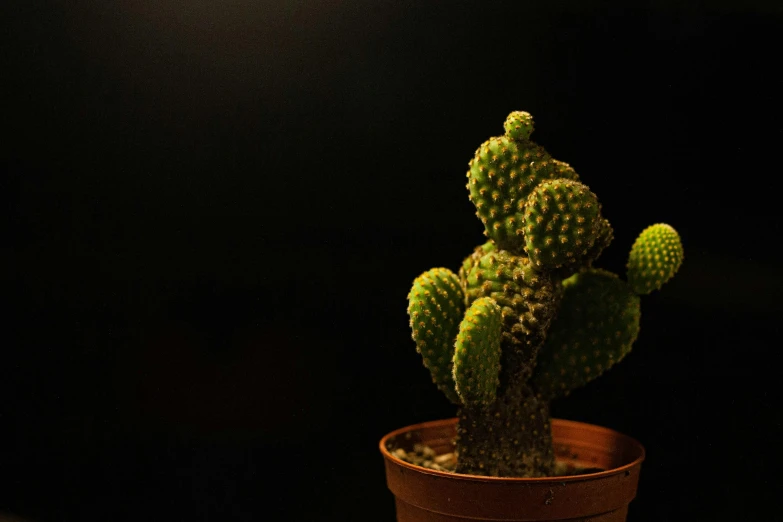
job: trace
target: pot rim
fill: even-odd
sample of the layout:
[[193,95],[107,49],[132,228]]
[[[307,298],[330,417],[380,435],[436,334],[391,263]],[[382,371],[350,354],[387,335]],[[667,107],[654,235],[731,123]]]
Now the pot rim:
[[387,449],[388,440],[411,431],[457,422],[457,417],[424,422],[400,428],[389,433],[380,440],[379,447],[384,457],[391,460],[396,464],[416,472],[454,480],[459,480],[502,483],[517,482],[547,483],[576,482],[614,476],[641,464],[645,459],[645,448],[639,441],[612,429],[597,425],[583,422],[555,418],[551,418],[552,426],[556,424],[565,427],[579,428],[582,430],[612,432],[637,448],[639,452],[639,456],[631,462],[621,466],[600,472],[572,475],[527,478],[517,477],[495,477],[439,471],[409,463],[398,458]]

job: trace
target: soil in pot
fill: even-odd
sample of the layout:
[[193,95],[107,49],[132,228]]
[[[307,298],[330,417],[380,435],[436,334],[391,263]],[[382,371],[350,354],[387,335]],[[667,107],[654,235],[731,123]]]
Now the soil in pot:
[[[393,455],[402,460],[411,464],[438,471],[455,473],[458,459],[458,454],[456,450],[439,454],[429,446],[421,443],[414,443],[412,449],[407,450],[402,447],[398,447],[390,450]],[[556,463],[555,476],[580,475],[605,471],[604,468],[575,466],[575,465],[559,459]],[[454,439],[453,446],[456,447],[456,439]]]

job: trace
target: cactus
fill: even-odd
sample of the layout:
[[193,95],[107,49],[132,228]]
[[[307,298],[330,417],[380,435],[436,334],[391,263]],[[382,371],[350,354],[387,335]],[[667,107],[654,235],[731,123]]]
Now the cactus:
[[456,392],[452,374],[454,346],[453,341],[457,335],[464,310],[463,292],[456,276],[446,268],[437,268],[426,272],[416,279],[408,296],[409,303],[408,312],[417,350],[422,355],[424,364],[431,374],[433,382],[453,403],[460,404],[460,399]]
[[469,179],[470,200],[476,205],[477,215],[485,226],[485,233],[499,248],[511,251],[520,250],[524,245],[525,209],[527,198],[542,181],[558,179],[578,180],[577,174],[568,164],[554,160],[543,148],[528,139],[533,127],[532,117],[527,113],[516,111],[508,117],[505,124],[506,135],[490,139],[480,146],[469,164],[470,169],[467,175]]
[[592,248],[598,238],[603,220],[600,217],[600,205],[595,195],[582,183],[557,179],[540,183],[528,197],[525,208],[525,251],[533,263],[540,269],[554,269],[577,262]]
[[683,249],[678,233],[670,226],[662,223],[653,225],[643,231],[632,246],[627,267],[627,278],[636,293],[643,295],[658,289],[674,275],[681,265],[683,257]]
[[630,286],[618,278],[616,274],[600,269],[590,269],[562,281],[564,292],[557,318],[552,324],[538,360],[534,382],[538,392],[550,399],[560,395],[566,395],[574,388],[585,384],[621,360],[630,350],[639,333],[640,307],[639,296],[634,294]]
[[456,274],[445,268],[432,269],[417,277],[408,296],[408,313],[414,342],[437,387],[460,408],[457,430],[457,472],[490,476],[539,477],[553,475],[555,465],[549,413],[550,401],[592,381],[628,355],[639,333],[640,297],[658,289],[676,273],[683,261],[683,247],[676,229],[660,222],[642,231],[630,249],[626,279],[592,265],[613,240],[613,230],[597,198],[569,164],[552,158],[541,146],[530,140],[534,120],[528,112],[512,111],[504,123],[505,135],[486,140],[477,150],[469,165],[467,189],[488,239],[465,258]]
[[474,301],[468,310],[460,326],[453,357],[453,374],[456,391],[463,403],[471,403],[489,405],[495,400],[500,366],[501,340],[501,326],[502,314],[500,306],[491,298],[481,298]]

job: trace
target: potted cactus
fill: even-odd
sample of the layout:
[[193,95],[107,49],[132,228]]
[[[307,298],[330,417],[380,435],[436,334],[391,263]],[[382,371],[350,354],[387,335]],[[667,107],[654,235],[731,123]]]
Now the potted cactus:
[[644,449],[637,441],[602,427],[550,418],[550,401],[598,377],[628,354],[639,332],[640,297],[659,288],[677,272],[684,255],[679,235],[669,224],[657,223],[642,231],[631,248],[625,278],[593,265],[613,238],[613,228],[603,216],[600,201],[569,164],[552,158],[541,146],[530,140],[534,121],[528,112],[514,111],[505,119],[505,134],[482,143],[469,164],[467,188],[488,240],[465,259],[456,274],[447,268],[433,268],[416,278],[408,296],[408,313],[414,342],[435,385],[459,408],[458,417],[404,428],[384,436],[379,447],[385,458],[388,485],[396,497],[398,521],[497,520],[560,520],[623,521],[636,491]]

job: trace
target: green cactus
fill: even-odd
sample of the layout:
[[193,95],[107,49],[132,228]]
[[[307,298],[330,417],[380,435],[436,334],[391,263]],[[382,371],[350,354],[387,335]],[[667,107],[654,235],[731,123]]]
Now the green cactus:
[[632,247],[627,266],[627,278],[636,293],[644,295],[658,289],[666,282],[673,277],[681,265],[683,258],[683,248],[678,233],[670,226],[666,224],[655,224],[644,230],[637,239]]
[[508,358],[513,358],[513,363],[519,373],[527,377],[532,373],[536,355],[553,315],[555,298],[554,286],[548,274],[535,270],[529,259],[503,250],[490,252],[480,257],[467,276],[466,285],[466,302],[469,306],[474,300],[484,297],[490,297],[501,306],[503,325],[502,339],[503,349]]
[[600,205],[595,195],[583,184],[568,180],[557,179],[540,183],[528,197],[525,209],[525,251],[538,269],[553,269],[572,264],[583,258],[593,246],[600,233],[603,220],[600,215]]
[[533,119],[531,114],[523,111],[513,111],[506,119],[504,123],[505,135],[512,140],[517,141],[528,140],[534,129]]
[[495,400],[500,367],[502,314],[500,306],[491,298],[481,298],[474,301],[467,311],[459,329],[453,357],[453,373],[456,391],[464,404],[483,405],[491,404]]
[[524,246],[524,213],[527,197],[543,180],[566,179],[578,181],[578,175],[568,164],[554,160],[543,148],[528,139],[533,127],[532,116],[525,112],[517,111],[510,114],[505,123],[506,135],[489,139],[479,147],[473,159],[469,162],[468,183],[470,198],[477,210],[477,215],[485,226],[485,233],[499,248],[514,251]]
[[468,190],[489,241],[479,246],[462,262],[457,275],[444,268],[433,269],[416,278],[410,293],[408,311],[413,337],[434,382],[452,402],[460,405],[457,433],[458,473],[498,476],[535,477],[552,475],[554,466],[548,402],[598,377],[628,354],[639,333],[640,296],[658,289],[678,271],[684,254],[678,233],[667,224],[656,224],[644,230],[631,247],[627,268],[627,283],[615,274],[592,266],[614,238],[612,225],[603,217],[599,200],[568,164],[551,157],[543,148],[530,140],[534,124],[530,113],[515,111],[504,121],[505,134],[482,143],[470,163]]
[[410,325],[417,350],[422,356],[425,367],[430,371],[434,383],[453,403],[460,404],[460,399],[456,391],[452,373],[454,344],[464,312],[464,297],[458,279],[450,270],[443,268],[435,268],[424,273],[416,279],[408,296]]
[[563,281],[564,292],[557,317],[551,326],[537,362],[534,387],[548,399],[567,394],[573,389],[589,382],[618,362],[628,354],[639,333],[640,309],[639,299],[628,284],[612,273],[601,269],[590,269]]

